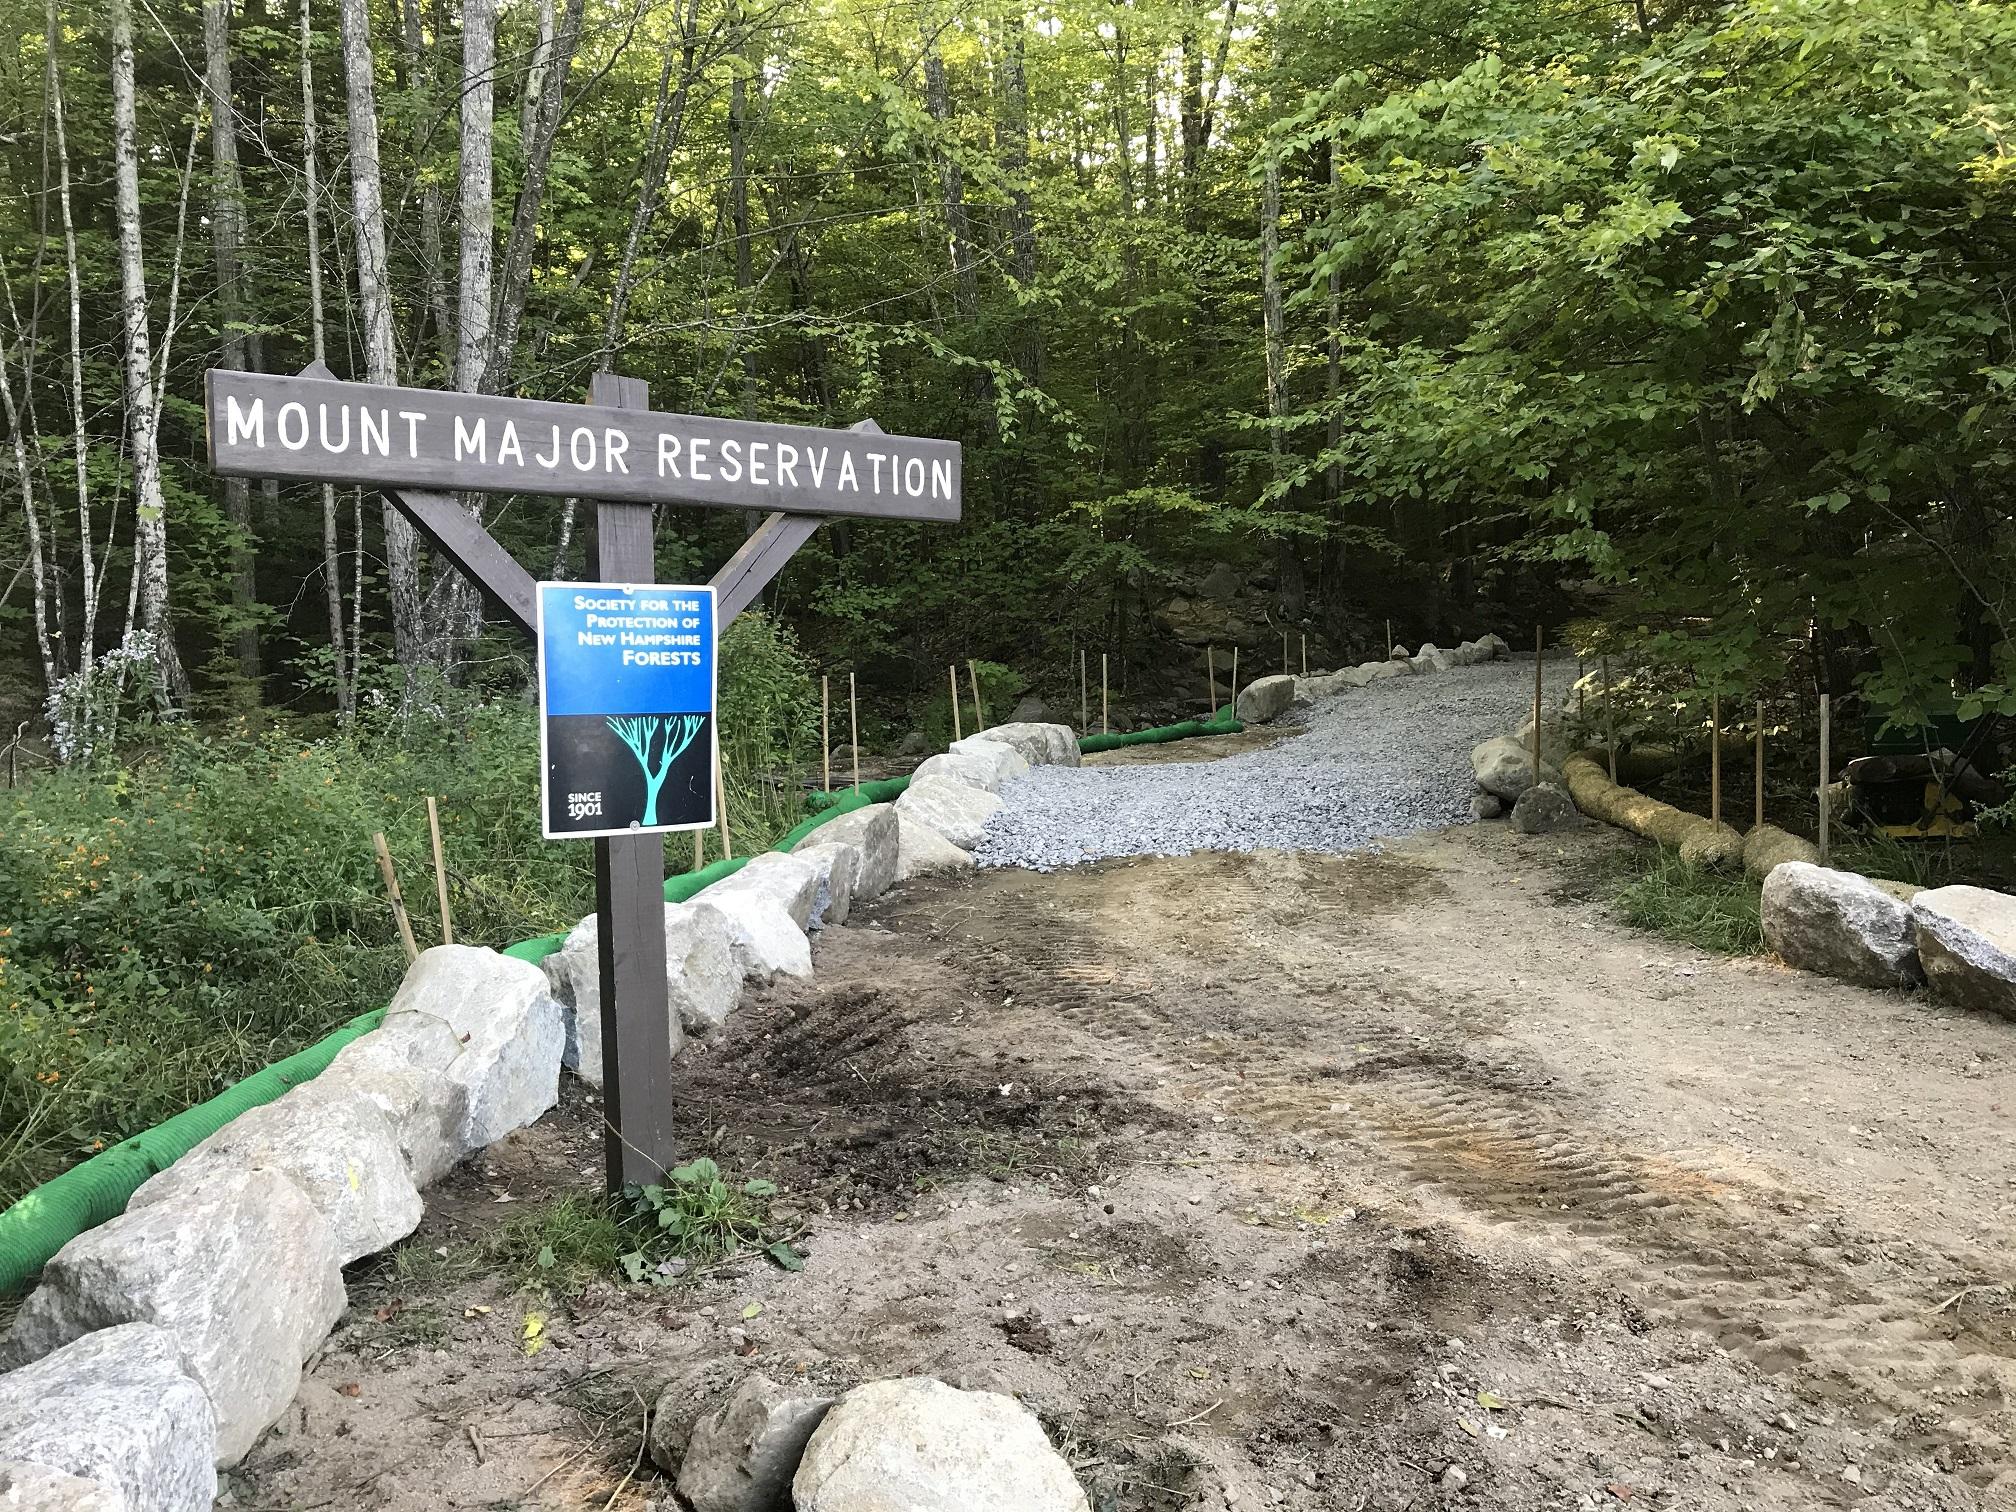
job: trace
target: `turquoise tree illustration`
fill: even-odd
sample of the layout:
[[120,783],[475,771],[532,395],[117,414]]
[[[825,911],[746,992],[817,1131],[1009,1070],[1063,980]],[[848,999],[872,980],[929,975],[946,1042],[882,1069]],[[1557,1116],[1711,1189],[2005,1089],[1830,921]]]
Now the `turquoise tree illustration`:
[[658,808],[660,790],[672,766],[696,738],[704,722],[704,716],[688,714],[675,716],[608,717],[606,723],[638,761],[646,782],[645,812],[640,824],[647,827],[659,825]]

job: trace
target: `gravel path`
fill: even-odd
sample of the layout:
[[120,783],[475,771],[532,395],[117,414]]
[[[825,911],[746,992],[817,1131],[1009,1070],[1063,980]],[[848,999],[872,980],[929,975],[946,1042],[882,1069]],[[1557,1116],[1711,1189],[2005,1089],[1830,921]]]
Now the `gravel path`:
[[[1531,706],[1533,672],[1530,656],[1384,681],[1337,695],[1284,718],[1306,732],[1273,746],[1205,763],[1071,768],[1042,765],[1001,789],[1006,805],[989,823],[975,858],[982,866],[1013,866],[1043,871],[1113,856],[1275,849],[1339,852],[1376,848],[1375,841],[1466,820],[1474,787],[1469,756],[1477,742],[1516,729]],[[1566,664],[1549,672],[1548,684],[1565,688]]]

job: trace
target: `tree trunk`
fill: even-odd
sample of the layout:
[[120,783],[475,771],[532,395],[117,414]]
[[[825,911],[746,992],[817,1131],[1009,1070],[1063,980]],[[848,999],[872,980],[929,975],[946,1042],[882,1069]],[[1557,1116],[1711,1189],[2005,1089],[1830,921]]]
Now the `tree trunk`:
[[[427,149],[429,111],[415,111],[411,144],[419,180],[418,203],[424,297],[444,382],[453,382],[456,351],[456,328],[448,303],[443,266],[443,212],[441,191],[437,176],[426,171],[422,158]],[[409,90],[430,100],[434,71],[433,56],[426,43],[418,0],[402,0],[400,11]]]
[[[1011,274],[1025,295],[1035,288],[1038,270],[1038,247],[1029,176],[1029,147],[1024,32],[1020,11],[1009,9],[1004,19],[996,140],[996,151],[1007,190],[1006,224]],[[1040,385],[1043,368],[1043,333],[1041,321],[1032,311],[1021,316],[1018,359],[1032,383]]]
[[80,552],[80,618],[75,667],[82,677],[87,700],[95,661],[95,641],[103,569],[96,565],[88,465],[90,452],[84,391],[84,363],[81,338],[82,309],[80,260],[74,220],[59,45],[61,31],[56,0],[46,0],[45,31],[48,101],[56,147],[59,211],[64,236],[69,320],[69,393],[73,425],[73,455]]
[[496,14],[493,0],[463,0],[458,182],[459,186],[459,265],[454,383],[459,392],[476,394],[482,387],[489,347],[494,245],[493,163],[495,43]]
[[[742,371],[742,418],[754,421],[757,417],[757,368],[749,331],[753,320],[749,304],[752,283],[751,224],[747,161],[747,94],[746,69],[737,67],[731,80],[728,119],[730,159],[730,211],[734,248],[734,272],[737,295],[737,335]],[[750,60],[746,18],[738,9],[738,20],[743,29],[739,48],[746,64]],[[760,522],[760,513],[750,512],[749,527],[752,532]]]
[[[1261,243],[1267,415],[1269,420],[1269,450],[1272,481],[1279,483],[1285,472],[1283,428],[1287,412],[1283,295],[1279,267],[1282,196],[1279,151],[1271,144],[1266,151],[1260,231]],[[1283,535],[1277,541],[1278,590],[1285,617],[1299,620],[1305,607],[1300,558],[1291,536]]]
[[148,302],[142,251],[131,0],[110,0],[114,159],[124,334],[124,385],[137,517],[135,564],[139,625],[153,636],[154,653],[163,689],[173,703],[186,704],[190,688],[176,648],[171,617],[167,527],[158,444],[158,415],[153,387]]
[[[217,280],[217,303],[221,362],[226,368],[243,371],[253,366],[247,334],[247,304],[242,262],[244,211],[230,55],[230,0],[203,0],[203,29],[206,91],[208,96],[213,170],[210,219]],[[240,476],[223,479],[225,514],[236,535],[231,552],[231,601],[235,623],[231,638],[239,676],[251,684],[255,702],[260,671],[255,558],[250,481]]]
[[518,334],[529,290],[537,228],[562,115],[568,75],[582,32],[583,0],[567,0],[550,54],[550,73],[541,90],[533,139],[526,144],[524,173],[504,254],[483,391],[496,394],[508,390]]
[[[323,295],[320,230],[321,208],[318,154],[318,124],[313,80],[311,0],[299,0],[299,68],[303,116],[302,154],[305,186],[306,238],[311,319],[311,352],[316,363],[326,361],[326,319]],[[346,651],[336,489],[330,482],[321,485],[323,566],[333,678],[339,723],[347,727],[354,720],[354,691]]]
[[[346,84],[360,320],[368,382],[397,384],[376,109],[374,69],[367,0],[340,0],[340,14]],[[388,504],[383,510],[387,572],[390,583],[395,655],[406,673],[409,698],[422,654],[417,546],[413,528]]]
[[[977,270],[973,259],[971,228],[964,196],[963,173],[955,154],[941,144],[936,154],[941,198],[954,289],[955,309],[962,321],[971,322],[978,314]],[[954,132],[945,67],[936,45],[927,36],[924,64],[926,109],[943,139],[949,140]],[[970,340],[970,326],[960,334]]]
[[64,671],[56,639],[61,633],[61,603],[56,603],[56,613],[52,616],[49,574],[45,560],[41,516],[35,497],[24,426],[4,364],[0,361],[0,403],[9,432],[13,464],[20,492],[28,534],[28,572],[32,597],[32,615],[45,692],[54,692]]

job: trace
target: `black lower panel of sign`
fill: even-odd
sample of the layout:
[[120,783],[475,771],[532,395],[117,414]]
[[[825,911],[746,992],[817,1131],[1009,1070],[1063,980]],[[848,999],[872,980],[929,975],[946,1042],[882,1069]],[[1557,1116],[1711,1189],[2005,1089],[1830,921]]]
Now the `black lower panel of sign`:
[[705,824],[712,820],[712,721],[705,712],[621,716],[583,715],[550,716],[546,719],[548,834],[560,835]]

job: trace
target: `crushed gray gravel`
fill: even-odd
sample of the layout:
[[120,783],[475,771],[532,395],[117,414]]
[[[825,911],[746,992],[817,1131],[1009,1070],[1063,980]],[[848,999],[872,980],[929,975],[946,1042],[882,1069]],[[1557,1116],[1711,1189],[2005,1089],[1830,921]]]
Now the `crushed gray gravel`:
[[[1005,805],[989,822],[975,856],[979,864],[1046,871],[1109,857],[1275,849],[1340,853],[1375,849],[1379,840],[1469,820],[1474,781],[1469,757],[1475,744],[1519,727],[1531,709],[1534,664],[1531,656],[1382,681],[1337,695],[1283,717],[1305,732],[1272,746],[1213,761],[1072,768],[1042,765],[1000,789]],[[1551,705],[1572,679],[1572,662],[1548,665]]]

